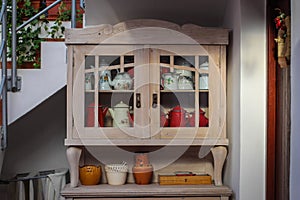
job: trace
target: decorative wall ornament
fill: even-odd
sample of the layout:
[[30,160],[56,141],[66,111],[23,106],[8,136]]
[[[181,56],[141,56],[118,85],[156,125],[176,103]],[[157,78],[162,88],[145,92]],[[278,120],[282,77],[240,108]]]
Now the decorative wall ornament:
[[291,37],[290,20],[290,16],[286,16],[278,7],[274,10],[279,13],[278,14],[276,18],[274,20],[276,26],[277,32],[277,36],[275,40],[277,44],[277,61],[281,68],[285,68],[289,66],[290,65],[291,45]]

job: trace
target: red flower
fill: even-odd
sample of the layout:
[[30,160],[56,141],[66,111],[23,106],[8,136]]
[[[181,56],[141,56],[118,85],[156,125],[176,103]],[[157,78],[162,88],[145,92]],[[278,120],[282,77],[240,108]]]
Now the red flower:
[[276,27],[278,29],[281,27],[282,23],[282,21],[279,16],[277,17],[276,17],[274,21],[275,21]]

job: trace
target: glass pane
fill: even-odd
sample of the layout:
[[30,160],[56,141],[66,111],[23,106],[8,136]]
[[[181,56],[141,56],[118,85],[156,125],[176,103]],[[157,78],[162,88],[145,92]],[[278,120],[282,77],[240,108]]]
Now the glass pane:
[[199,68],[204,70],[208,70],[209,64],[209,57],[207,56],[199,56]]
[[85,117],[85,127],[94,127],[95,125],[95,110],[94,93],[92,92],[86,92],[85,95],[85,102],[84,109]]
[[200,92],[199,95],[199,127],[207,127],[209,124],[209,93],[207,92]]
[[84,82],[85,80],[84,87],[85,92],[84,95],[84,112],[85,116],[84,121],[85,127],[94,127],[95,125],[95,104],[94,99],[95,79],[94,75],[95,65],[95,56],[85,56],[85,67]]
[[125,55],[125,56],[116,55],[110,56],[101,55],[99,58],[99,83],[98,104],[103,108],[101,116],[103,120],[103,127],[129,127],[134,126],[133,119],[134,121],[134,113],[133,109],[134,99],[133,85],[134,75],[134,56]]
[[200,74],[199,77],[199,89],[202,90],[208,90],[209,88],[209,84],[208,86],[209,82],[209,78],[208,80],[209,75],[206,73],[202,73],[204,74]]
[[89,73],[85,73],[85,91],[89,91],[94,90],[95,87],[93,86],[95,86],[94,81],[95,83],[94,74],[93,72],[87,72]]
[[209,76],[208,72],[209,64],[209,57],[207,56],[199,56],[199,67],[200,71],[199,78],[199,89],[202,90],[208,90],[209,88]]
[[104,127],[131,127],[134,125],[133,122],[134,118],[133,113],[133,96],[134,98],[133,92],[104,92],[106,93],[101,93],[101,95],[99,95],[99,105],[104,108],[103,109],[103,114],[102,112],[104,123]]
[[91,69],[95,68],[95,56],[85,56],[85,69]]
[[190,123],[190,114],[194,112],[195,110],[195,93],[193,92],[161,92],[160,101],[161,99],[161,105],[160,126],[163,127],[187,127],[191,126]]
[[162,55],[164,56],[160,56],[160,62],[161,90],[194,90],[195,86],[194,84],[195,82],[195,72],[194,68],[195,62],[195,57],[193,56],[174,56]]

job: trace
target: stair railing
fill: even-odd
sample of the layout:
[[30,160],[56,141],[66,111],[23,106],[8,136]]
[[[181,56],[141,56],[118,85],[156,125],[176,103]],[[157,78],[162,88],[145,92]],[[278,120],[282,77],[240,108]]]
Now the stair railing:
[[[0,92],[2,100],[2,124],[0,132],[1,136],[1,143],[0,143],[2,152],[7,148],[7,128],[8,124],[7,115],[7,92],[9,91],[13,92],[17,92],[21,90],[21,78],[17,76],[17,54],[16,50],[17,44],[17,40],[16,33],[41,15],[48,11],[48,10],[52,8],[63,0],[58,0],[54,2],[23,23],[23,24],[18,27],[16,22],[17,16],[17,0],[12,0],[12,45],[12,65],[11,76],[7,76],[7,26],[6,27],[7,21],[7,0],[2,0],[2,5],[0,13],[0,24],[2,24],[2,28],[1,41],[0,51],[2,66],[2,70],[1,77],[2,77],[0,85]],[[76,0],[72,0],[71,25],[72,29],[76,27]],[[84,5],[84,0],[80,0],[80,5]]]

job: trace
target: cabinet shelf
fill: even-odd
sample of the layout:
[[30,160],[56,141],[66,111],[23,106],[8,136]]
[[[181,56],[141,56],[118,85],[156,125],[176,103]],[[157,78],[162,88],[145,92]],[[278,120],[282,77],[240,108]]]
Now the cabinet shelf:
[[72,188],[68,185],[62,192],[62,196],[67,197],[79,198],[90,197],[108,197],[106,198],[120,197],[124,198],[128,197],[132,198],[133,197],[169,197],[178,197],[195,196],[193,197],[202,196],[218,197],[220,196],[224,197],[228,197],[232,195],[232,190],[225,186],[203,185],[166,185],[162,186],[158,184],[141,185],[133,184],[128,184],[117,186],[113,186],[106,184],[98,184],[100,185],[86,186],[81,186],[76,188]]
[[99,90],[99,93],[134,93],[134,90]]
[[195,92],[195,90],[160,90],[161,93],[188,93]]
[[[97,92],[102,93],[134,93],[134,90],[100,90]],[[86,93],[93,93],[96,91],[94,90],[85,90]]]
[[100,139],[94,138],[88,139],[84,139],[80,138],[82,139],[65,139],[65,144],[68,145],[76,145],[97,146],[167,146],[165,145],[172,146],[206,146],[223,145],[227,146],[228,144],[228,139],[222,138],[214,138],[192,139],[176,139],[170,140],[172,139],[113,139],[107,140],[109,139]]
[[[160,90],[161,93],[194,93],[196,90]],[[201,90],[197,90],[199,92],[207,93],[210,91],[207,89],[203,90],[202,88]]]

